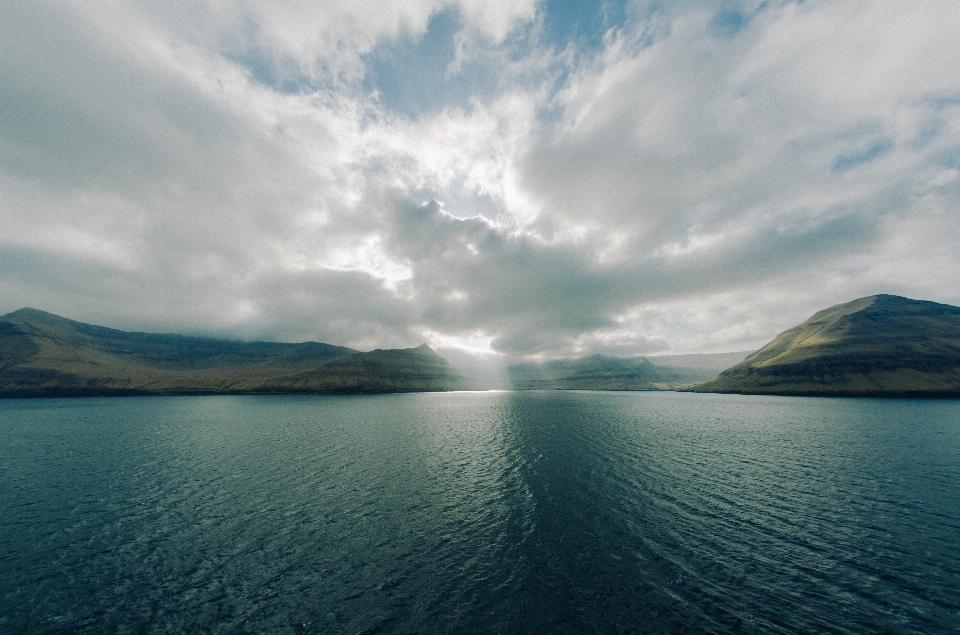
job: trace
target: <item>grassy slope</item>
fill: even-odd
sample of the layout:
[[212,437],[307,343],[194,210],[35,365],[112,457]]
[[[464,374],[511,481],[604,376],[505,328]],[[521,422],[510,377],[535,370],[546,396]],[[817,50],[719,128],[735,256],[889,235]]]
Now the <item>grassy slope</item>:
[[[257,392],[321,392],[458,389],[466,386],[461,377],[438,356],[433,360],[401,351],[382,351],[395,354],[378,365],[359,364],[349,379],[324,366],[341,358],[363,359],[376,353],[361,353],[349,348],[311,342],[299,344],[260,342],[247,343],[174,335],[130,333],[76,322],[34,309],[23,309],[0,318],[0,396],[62,396],[105,394],[179,394]],[[313,374],[310,381],[291,379],[298,374]],[[363,370],[383,376],[363,376]]]
[[905,396],[960,396],[960,308],[931,302],[911,300],[897,296],[879,295],[860,299],[821,311],[799,325],[781,334],[769,344],[711,381],[695,388],[700,392],[725,392],[763,394]]

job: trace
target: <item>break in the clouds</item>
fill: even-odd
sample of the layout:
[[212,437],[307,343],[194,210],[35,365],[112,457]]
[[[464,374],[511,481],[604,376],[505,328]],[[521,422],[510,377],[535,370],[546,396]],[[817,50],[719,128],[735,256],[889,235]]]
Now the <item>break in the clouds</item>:
[[733,2],[406,0],[69,1],[13,0],[0,8],[0,312],[31,306],[111,327],[297,341],[311,339],[364,348],[432,344],[444,350],[516,357],[742,350],[759,346],[781,330],[830,304],[882,292],[960,304],[960,49],[955,42],[960,3],[881,3],[869,1]]

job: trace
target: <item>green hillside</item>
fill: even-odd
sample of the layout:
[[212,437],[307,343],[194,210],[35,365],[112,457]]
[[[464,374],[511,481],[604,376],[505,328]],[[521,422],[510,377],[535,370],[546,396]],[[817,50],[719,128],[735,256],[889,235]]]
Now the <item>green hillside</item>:
[[828,308],[778,336],[766,346],[712,380],[694,388],[699,392],[800,395],[853,396],[960,396],[960,307],[887,295],[876,295]]
[[23,309],[0,317],[0,397],[162,394],[190,394],[372,392],[455,390],[469,387],[465,378],[425,345],[418,348],[362,353],[349,348],[314,342],[291,344],[268,342],[241,342],[167,334],[132,333],[77,322],[35,309]]

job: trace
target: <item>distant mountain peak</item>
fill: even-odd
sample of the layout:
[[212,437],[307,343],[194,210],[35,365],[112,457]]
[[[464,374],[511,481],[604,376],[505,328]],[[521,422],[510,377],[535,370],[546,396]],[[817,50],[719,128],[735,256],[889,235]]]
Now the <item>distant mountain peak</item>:
[[698,372],[691,374],[690,369],[659,367],[645,357],[624,358],[600,354],[595,354],[580,358],[551,360],[541,363],[514,364],[506,369],[513,385],[516,389],[611,390],[656,390],[688,387],[715,374]]
[[24,307],[19,309],[0,317],[6,318],[11,317],[18,316],[41,315],[54,315],[44,311],[30,307]]
[[49,321],[53,320],[67,322],[72,321],[53,313],[29,307],[24,307],[0,317],[3,319],[38,320]]

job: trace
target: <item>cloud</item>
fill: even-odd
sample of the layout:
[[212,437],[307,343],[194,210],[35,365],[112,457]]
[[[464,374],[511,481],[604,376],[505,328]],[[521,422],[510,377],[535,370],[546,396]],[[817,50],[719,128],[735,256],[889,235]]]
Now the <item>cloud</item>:
[[863,2],[626,3],[623,12],[559,16],[549,2],[215,2],[178,0],[162,4],[120,0],[96,3],[8,3],[0,8],[0,224],[0,309],[32,306],[119,328],[178,331],[294,341],[311,339],[364,348],[416,345],[426,340],[461,356],[484,349],[483,358],[741,350],[751,348],[829,304],[883,291],[958,304],[960,264],[960,51],[953,42],[960,9],[946,3],[892,5]]

